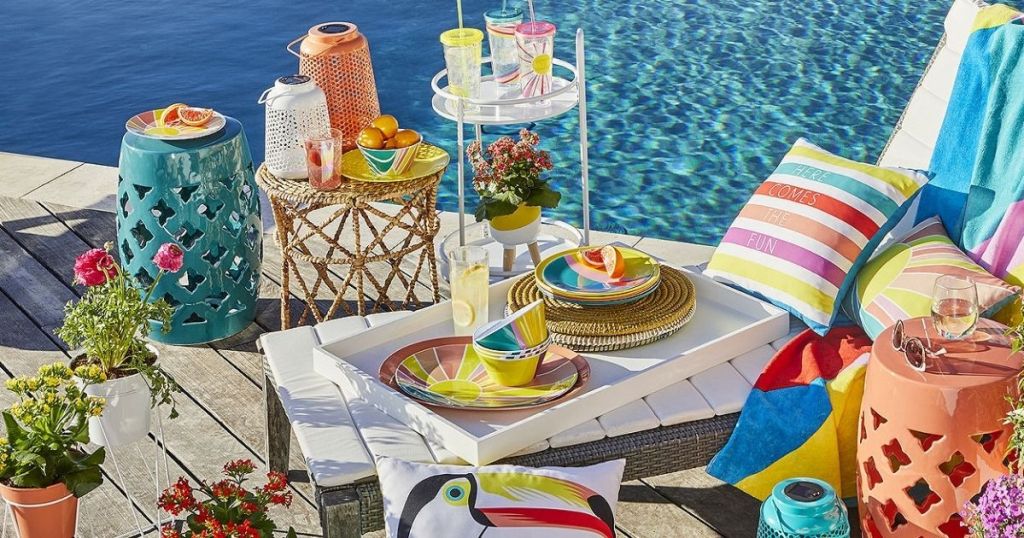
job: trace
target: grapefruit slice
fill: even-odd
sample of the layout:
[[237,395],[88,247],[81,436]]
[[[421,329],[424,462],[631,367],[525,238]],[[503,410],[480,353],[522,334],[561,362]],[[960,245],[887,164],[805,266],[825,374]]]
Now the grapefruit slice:
[[602,248],[593,248],[583,251],[582,256],[584,262],[593,267],[598,268],[604,268],[604,260],[602,254]]
[[615,246],[608,245],[600,249],[600,253],[602,258],[603,266],[609,277],[614,278],[618,278],[622,277],[625,271],[625,259]]
[[158,123],[160,127],[168,126],[179,121],[179,110],[188,106],[182,103],[175,103],[163,109],[158,119]]
[[213,117],[213,110],[208,108],[188,107],[183,107],[177,110],[181,122],[188,126],[197,127],[204,125]]

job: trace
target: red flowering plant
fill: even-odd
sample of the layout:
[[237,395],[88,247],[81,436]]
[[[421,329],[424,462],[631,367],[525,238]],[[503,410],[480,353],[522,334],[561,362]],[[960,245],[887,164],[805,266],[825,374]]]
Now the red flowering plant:
[[501,137],[487,147],[487,157],[483,154],[480,142],[475,140],[466,148],[469,160],[474,170],[473,187],[481,199],[475,212],[476,221],[487,220],[513,213],[521,205],[556,208],[560,200],[560,194],[551,189],[547,181],[541,177],[542,173],[553,168],[548,151],[538,150],[539,135],[523,128],[519,133],[520,140],[516,142],[510,137]]
[[[185,514],[185,518],[179,529],[173,524],[165,524],[162,530],[161,538],[271,538],[278,527],[267,513],[269,507],[275,505],[289,507],[292,501],[292,494],[287,489],[287,480],[283,473],[271,472],[267,474],[267,484],[248,490],[245,485],[249,476],[256,470],[252,460],[233,460],[223,467],[224,479],[211,484],[201,483],[195,489],[183,476],[161,494],[159,501],[160,508],[176,517]],[[286,535],[290,538],[297,536],[293,528],[289,528]],[[197,494],[204,496],[205,500],[196,499]]]
[[54,332],[71,348],[80,348],[84,352],[73,361],[72,366],[97,365],[107,379],[126,377],[137,373],[141,374],[151,389],[152,405],[169,404],[171,418],[177,417],[172,394],[179,389],[173,378],[157,364],[155,355],[147,348],[144,340],[150,332],[150,319],[161,323],[164,332],[168,332],[173,311],[169,304],[162,299],[152,300],[154,291],[164,273],[175,273],[182,268],[184,253],[180,247],[170,243],[162,245],[152,260],[159,272],[148,287],[143,287],[135,277],[125,273],[111,254],[112,244],[108,242],[103,249],[92,249],[80,255],[76,260],[74,268],[75,283],[87,287],[80,300],[66,304],[64,324]]

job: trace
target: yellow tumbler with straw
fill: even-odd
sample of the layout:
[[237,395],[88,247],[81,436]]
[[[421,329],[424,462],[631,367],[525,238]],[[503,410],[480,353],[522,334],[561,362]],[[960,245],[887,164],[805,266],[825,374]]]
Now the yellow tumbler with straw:
[[483,34],[481,30],[470,28],[456,28],[441,33],[440,40],[443,46],[446,65],[447,69],[448,91],[458,97],[473,98],[478,97],[481,78],[481,67]]

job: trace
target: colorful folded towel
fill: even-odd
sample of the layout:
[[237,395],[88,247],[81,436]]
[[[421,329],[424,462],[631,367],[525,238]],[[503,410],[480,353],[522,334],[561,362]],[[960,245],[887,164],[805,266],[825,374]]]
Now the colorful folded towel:
[[774,356],[758,379],[750,394],[730,440],[708,466],[707,472],[761,500],[769,496],[774,485],[782,480],[799,476],[811,477],[826,481],[843,497],[856,496],[856,474],[857,420],[862,396],[865,367],[870,353],[871,341],[859,327],[838,327],[821,337],[809,329],[800,333]]
[[937,213],[949,229],[951,237],[978,263],[994,275],[1016,285],[1024,284],[1024,168],[1024,81],[1024,21],[1020,12],[1004,5],[993,5],[980,10],[965,48],[944,121],[934,151],[930,167],[934,179],[922,190],[917,220],[921,221]]

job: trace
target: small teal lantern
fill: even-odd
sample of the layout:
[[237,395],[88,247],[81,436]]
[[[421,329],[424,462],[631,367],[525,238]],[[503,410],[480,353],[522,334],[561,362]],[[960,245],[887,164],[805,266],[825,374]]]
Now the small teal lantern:
[[774,487],[771,496],[762,504],[757,534],[757,538],[833,538],[850,537],[850,529],[846,507],[827,483],[819,480],[808,478],[795,478],[780,482]]
[[226,127],[218,133],[193,140],[168,141],[142,137],[130,132],[124,135],[120,154],[117,208],[117,238],[122,267],[146,286],[152,283],[158,271],[151,260],[162,243],[173,242],[185,249],[184,266],[178,274],[164,276],[152,296],[166,300],[174,309],[170,332],[166,333],[153,321],[151,339],[170,344],[196,344],[222,339],[242,331],[254,320],[261,268],[262,236],[259,195],[249,148],[241,123],[226,116]]

